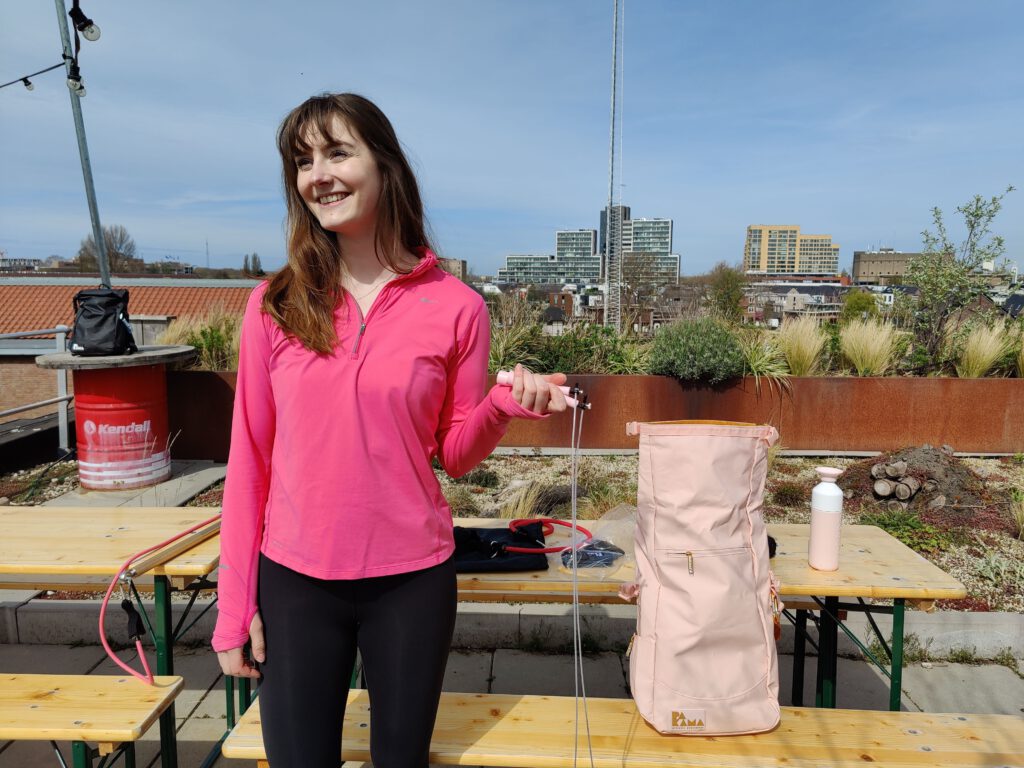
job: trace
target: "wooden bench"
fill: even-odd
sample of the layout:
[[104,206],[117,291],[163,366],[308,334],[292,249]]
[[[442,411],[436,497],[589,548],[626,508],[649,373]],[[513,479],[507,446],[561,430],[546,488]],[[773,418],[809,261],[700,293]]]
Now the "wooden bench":
[[[664,736],[651,729],[637,712],[632,699],[588,699],[588,707],[595,765],[601,768],[707,768],[714,766],[772,768],[848,768],[870,764],[882,766],[1003,767],[1024,765],[1024,717],[1001,715],[969,715],[798,708],[784,707],[780,726],[769,733],[734,737]],[[572,768],[575,701],[570,697],[443,693],[430,752],[430,764],[483,766]],[[365,690],[349,691],[340,758],[346,761],[369,761],[369,700]],[[269,768],[262,742],[258,702],[241,719],[223,745],[222,754],[229,758],[256,759],[261,768]],[[590,765],[581,707],[579,766]]]
[[154,687],[128,676],[0,674],[0,740],[72,741],[73,765],[77,768],[92,766],[94,756],[124,751],[126,768],[135,768],[134,745],[172,702],[183,687],[183,678],[176,676],[156,677]]

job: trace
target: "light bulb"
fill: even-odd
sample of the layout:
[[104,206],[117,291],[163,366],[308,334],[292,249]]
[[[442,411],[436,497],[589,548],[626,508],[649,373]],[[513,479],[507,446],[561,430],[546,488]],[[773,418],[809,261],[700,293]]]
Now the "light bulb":
[[96,41],[100,36],[100,28],[89,18],[85,14],[78,6],[77,1],[69,14],[75,28],[87,41]]
[[22,79],[23,84],[28,91],[34,90],[34,85],[27,77]]

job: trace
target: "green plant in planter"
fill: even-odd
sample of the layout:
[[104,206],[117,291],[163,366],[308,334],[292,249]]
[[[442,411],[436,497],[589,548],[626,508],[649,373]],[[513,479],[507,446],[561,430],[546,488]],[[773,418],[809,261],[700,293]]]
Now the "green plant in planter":
[[242,316],[225,310],[223,306],[219,305],[210,309],[205,316],[199,317],[187,316],[173,320],[156,341],[160,344],[185,344],[197,348],[198,358],[193,369],[216,371],[237,370]]
[[840,330],[840,344],[843,356],[849,361],[858,376],[877,376],[884,375],[892,365],[895,359],[899,332],[891,324],[875,321],[854,320]]
[[651,373],[672,376],[685,383],[697,383],[715,385],[742,375],[744,368],[744,355],[737,338],[729,327],[722,322],[711,318],[681,320],[660,329],[655,336],[651,352]]
[[788,389],[790,385],[788,381],[789,371],[785,358],[774,335],[762,329],[741,329],[736,335],[744,356],[744,374],[753,376],[755,380],[755,389],[759,395],[761,377],[767,378],[770,389]]
[[954,342],[951,356],[957,376],[961,378],[981,378],[988,374],[1005,355],[1010,342],[1008,336],[1005,322],[997,322],[989,325],[978,323],[967,329],[962,341]]
[[778,345],[785,359],[791,374],[795,376],[813,376],[818,372],[823,352],[828,342],[828,336],[822,329],[816,319],[808,316],[802,316],[796,319],[786,319],[777,335]]

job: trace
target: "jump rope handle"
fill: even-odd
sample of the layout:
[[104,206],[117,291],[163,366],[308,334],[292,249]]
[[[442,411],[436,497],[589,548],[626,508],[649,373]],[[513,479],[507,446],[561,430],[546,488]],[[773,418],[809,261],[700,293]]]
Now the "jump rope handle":
[[[582,403],[572,395],[581,395],[582,391],[577,387],[571,387],[563,385],[558,387],[565,396],[566,403],[572,408],[579,408],[590,409],[590,405],[584,397]],[[496,375],[496,380],[497,384],[507,386],[512,386],[514,382],[514,373],[511,371],[499,371]]]

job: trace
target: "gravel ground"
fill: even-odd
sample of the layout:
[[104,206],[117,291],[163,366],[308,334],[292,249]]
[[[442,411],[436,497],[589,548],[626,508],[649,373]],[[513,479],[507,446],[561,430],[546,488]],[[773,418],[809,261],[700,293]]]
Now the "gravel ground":
[[[924,547],[904,538],[925,557],[965,584],[970,595],[962,601],[940,601],[939,608],[980,611],[990,610],[1024,612],[1024,543],[1006,531],[1015,530],[1005,504],[988,511],[1004,521],[1003,530],[989,530],[966,519],[933,537],[939,546]],[[569,517],[570,461],[568,457],[492,456],[466,477],[454,481],[438,469],[442,489],[457,515],[501,518],[525,516],[530,508],[555,517]],[[770,522],[809,522],[810,490],[817,481],[814,468],[823,464],[843,469],[860,460],[847,458],[804,458],[774,457],[769,473],[765,503],[766,519]],[[637,455],[619,456],[588,456],[580,459],[578,512],[581,519],[594,519],[621,502],[635,504]],[[39,504],[77,487],[76,462],[68,461],[0,476],[0,504]],[[1011,488],[1024,489],[1024,456],[962,460],[980,477],[993,496],[1002,499]],[[872,499],[859,504],[847,502],[846,522],[857,522],[876,507]],[[190,506],[218,506],[222,495],[220,483],[190,502]]]

